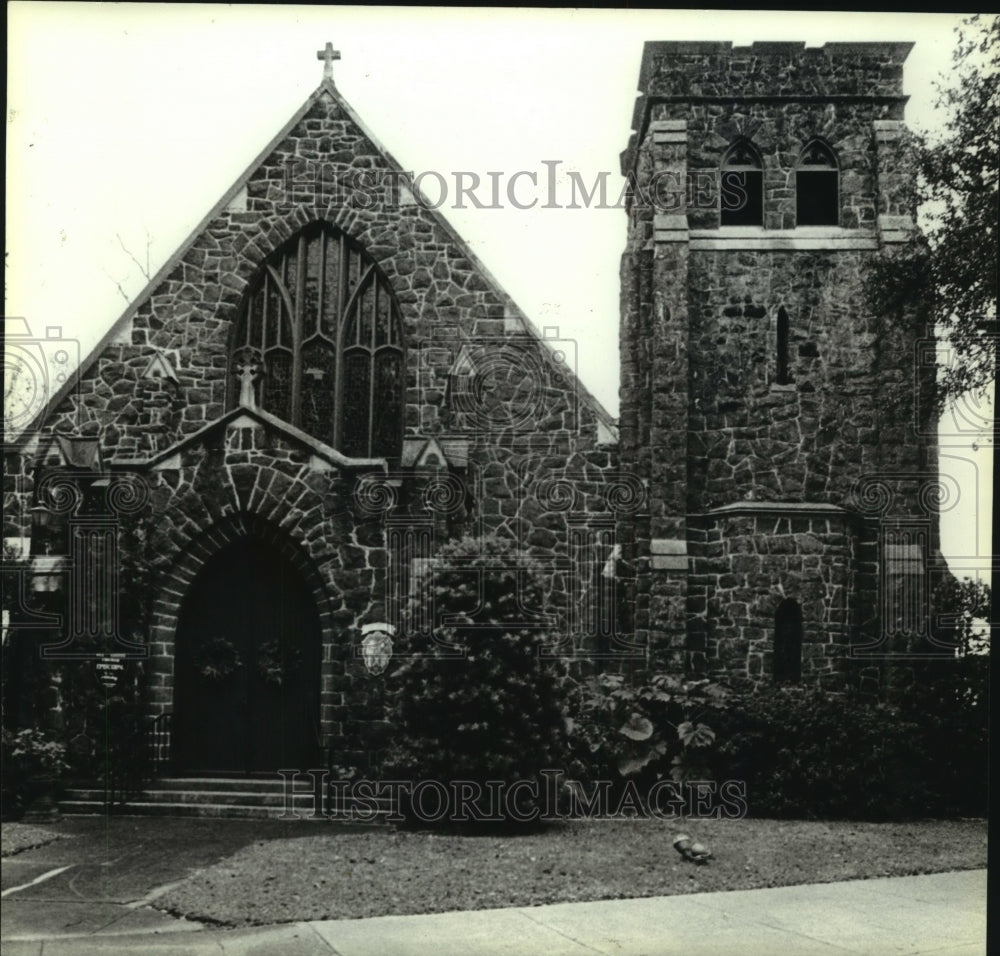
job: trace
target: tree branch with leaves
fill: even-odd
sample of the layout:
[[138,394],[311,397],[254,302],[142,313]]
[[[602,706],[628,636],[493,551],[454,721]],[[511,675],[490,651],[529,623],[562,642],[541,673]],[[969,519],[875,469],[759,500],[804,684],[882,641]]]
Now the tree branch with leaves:
[[948,80],[938,86],[937,106],[945,111],[943,136],[933,139],[925,134],[912,137],[918,177],[917,194],[924,239],[907,254],[880,262],[868,281],[869,304],[878,315],[903,306],[927,317],[939,335],[951,347],[951,361],[940,372],[936,392],[938,412],[971,393],[984,397],[996,375],[998,223],[998,173],[1000,169],[1000,18],[975,16],[963,20],[953,58],[953,70]]

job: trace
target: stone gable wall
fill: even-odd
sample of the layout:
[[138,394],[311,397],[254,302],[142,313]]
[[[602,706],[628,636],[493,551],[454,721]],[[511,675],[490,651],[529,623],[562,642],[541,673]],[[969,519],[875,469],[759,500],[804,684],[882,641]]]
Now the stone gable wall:
[[[393,612],[389,565],[400,551],[399,529],[418,536],[430,526],[431,548],[460,533],[496,533],[515,538],[550,570],[545,610],[554,614],[555,628],[569,638],[562,650],[586,655],[597,647],[598,636],[590,632],[579,581],[591,581],[611,551],[617,510],[638,507],[643,490],[618,475],[615,447],[598,443],[598,414],[574,377],[573,343],[542,343],[528,331],[447,226],[401,187],[395,170],[334,97],[324,91],[224,209],[210,220],[84,372],[76,390],[53,410],[45,428],[68,434],[99,436],[104,465],[137,469],[150,482],[157,570],[163,574],[151,635],[156,713],[167,711],[172,701],[173,643],[181,600],[209,552],[243,533],[277,537],[313,576],[324,632],[321,721],[336,743],[365,764],[382,700],[357,659],[358,625]],[[235,392],[229,368],[230,341],[245,292],[264,260],[299,230],[320,219],[332,223],[364,247],[383,273],[399,304],[406,346],[405,438],[462,443],[462,460],[436,474],[391,465],[382,487],[359,506],[360,472],[320,466],[307,447],[258,426],[211,430],[150,472],[141,464],[209,425],[227,412]],[[34,489],[33,452],[12,459],[5,486],[5,535],[26,537]],[[465,353],[490,375],[483,408],[457,398],[453,367]]]
[[[384,272],[400,305],[407,348],[406,435],[442,435],[448,431],[446,402],[449,369],[466,343],[503,343],[509,331],[504,302],[435,216],[401,191],[395,173],[332,97],[324,94],[246,183],[245,191],[205,227],[162,283],[138,309],[127,329],[111,344],[81,382],[81,398],[58,409],[50,425],[94,434],[103,427],[108,458],[132,458],[159,451],[222,414],[231,384],[227,376],[230,336],[244,292],[265,258],[299,230],[320,219],[332,223],[361,244]],[[543,348],[522,332],[517,342],[546,380],[536,383],[543,395],[541,429],[554,440],[596,442],[596,420],[589,406],[566,393],[575,384],[557,375]],[[156,350],[172,359],[180,386],[170,413],[155,432],[141,403],[140,375]]]

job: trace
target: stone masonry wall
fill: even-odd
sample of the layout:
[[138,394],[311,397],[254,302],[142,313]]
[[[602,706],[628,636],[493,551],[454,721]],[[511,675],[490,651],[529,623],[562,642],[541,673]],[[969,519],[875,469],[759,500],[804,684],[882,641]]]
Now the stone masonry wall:
[[800,604],[803,618],[802,681],[833,687],[843,679],[843,666],[857,617],[857,533],[854,519],[847,514],[792,512],[718,514],[705,519],[699,535],[704,543],[692,546],[695,554],[690,584],[692,666],[697,670],[725,676],[733,685],[768,683],[772,674],[775,613],[781,601],[789,597]]
[[[885,397],[886,386],[911,390],[913,381],[898,380],[912,363],[912,350],[895,351],[882,322],[866,310],[861,284],[866,259],[863,252],[697,252],[692,265],[692,395],[691,434],[693,462],[688,485],[688,508],[696,513],[735,500],[805,500],[845,505],[858,478],[882,469],[920,469],[922,448],[914,431],[896,423]],[[790,319],[789,385],[775,384],[777,310],[784,307]]]
[[[572,346],[547,331],[543,344],[442,218],[400,184],[399,167],[369,138],[331,86],[324,85],[258,168],[176,256],[83,370],[76,388],[50,413],[45,430],[100,438],[104,464],[141,471],[154,457],[160,463],[149,473],[160,563],[165,577],[152,634],[158,713],[171,705],[172,640],[181,600],[208,552],[241,533],[271,536],[296,555],[316,585],[324,631],[322,716],[325,729],[342,745],[359,751],[374,744],[346,719],[375,728],[381,708],[371,682],[354,672],[358,624],[386,613],[393,598],[387,576],[393,520],[422,527],[423,517],[393,506],[350,510],[360,472],[333,467],[317,470],[307,448],[259,427],[230,429],[224,445],[216,432],[183,447],[179,462],[164,463],[163,454],[221,417],[237,392],[233,385],[229,351],[244,295],[265,259],[298,231],[322,219],[352,237],[376,262],[399,304],[406,349],[405,438],[411,442],[432,439],[462,451],[444,464],[452,491],[440,483],[421,506],[432,515],[436,541],[461,532],[506,534],[516,539],[551,569],[547,604],[580,653],[594,648],[596,639],[578,613],[582,581],[590,582],[612,550],[615,516],[640,490],[619,481],[607,416],[576,380]],[[27,515],[32,492],[33,449],[25,447],[19,482],[5,484],[5,512]],[[411,503],[427,490],[414,470],[391,464],[386,485]],[[456,388],[470,358],[482,380],[483,408],[456,399]],[[452,493],[462,502],[461,516],[449,512]]]
[[[649,483],[651,526],[622,525],[636,568],[650,568],[648,584],[637,570],[635,584],[637,625],[668,646],[676,643],[678,606],[668,596],[685,594],[688,663],[756,682],[767,677],[775,603],[782,595],[801,600],[809,648],[802,679],[831,681],[848,643],[878,640],[884,546],[879,543],[889,510],[872,520],[857,499],[866,482],[890,483],[893,520],[921,514],[932,560],[937,551],[937,517],[918,508],[912,480],[936,480],[936,448],[928,424],[927,385],[914,358],[925,327],[919,315],[873,314],[865,291],[871,263],[893,255],[914,237],[913,168],[903,127],[902,65],[910,44],[829,44],[813,50],[796,43],[727,44],[670,42],[645,45],[631,142],[621,161],[634,186],[622,275],[622,467],[635,467]],[[728,148],[740,136],[751,141],[762,156],[763,225],[720,228],[719,169]],[[796,228],[796,166],[803,146],[816,137],[832,148],[839,166],[839,224],[828,227]],[[777,381],[779,309],[788,316],[788,383]],[[751,513],[770,502],[804,507],[794,520]],[[739,519],[717,515],[742,502],[752,509]],[[844,509],[838,528],[822,509]],[[678,456],[677,431],[684,430],[686,450]]]
[[[576,388],[575,378],[559,380],[545,349],[528,336],[503,299],[437,214],[418,203],[400,185],[396,170],[357,126],[339,101],[326,91],[317,96],[305,116],[251,176],[242,192],[205,227],[82,378],[80,401],[57,409],[49,424],[55,428],[94,434],[103,429],[107,457],[132,458],[158,451],[220,416],[226,404],[231,327],[238,317],[241,297],[266,257],[299,230],[318,220],[329,221],[361,244],[386,276],[401,308],[407,348],[406,435],[448,435],[446,404],[451,367],[465,345],[502,347],[512,329],[520,336],[518,348],[532,351],[530,367],[547,377],[535,384],[544,399],[536,432],[553,441],[594,443],[597,423],[590,405],[567,393]],[[168,413],[152,422],[139,386],[142,370],[157,352],[172,361],[180,387]],[[366,175],[360,190],[354,177]]]

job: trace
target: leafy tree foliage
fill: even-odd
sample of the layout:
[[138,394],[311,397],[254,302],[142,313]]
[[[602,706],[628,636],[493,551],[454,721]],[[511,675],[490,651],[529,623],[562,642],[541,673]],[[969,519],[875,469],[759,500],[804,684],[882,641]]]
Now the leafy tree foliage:
[[934,606],[937,613],[952,620],[953,638],[960,656],[989,653],[989,639],[984,623],[990,618],[991,588],[984,583],[965,577],[961,581],[948,575],[934,594]]
[[869,281],[869,298],[874,309],[881,312],[903,305],[927,311],[929,319],[948,340],[954,353],[938,384],[939,407],[972,391],[982,394],[992,383],[995,375],[998,236],[998,172],[1000,168],[1000,18],[975,16],[965,20],[960,32],[948,85],[939,89],[938,106],[946,110],[945,135],[938,140],[915,135],[913,145],[919,176],[918,194],[926,240],[917,250],[878,264]]
[[941,91],[939,104],[949,110],[945,139],[936,143],[923,143],[920,152],[920,171],[923,178],[930,249],[929,274],[936,296],[934,303],[936,320],[947,332],[957,358],[946,370],[942,388],[947,397],[956,397],[972,389],[981,389],[991,384],[995,375],[998,237],[998,174],[1000,170],[1000,18],[973,17],[965,22],[954,57],[953,84]]
[[[542,631],[525,627],[531,613],[542,607],[543,575],[535,562],[501,538],[464,538],[440,548],[427,584],[437,625],[432,632],[408,634],[399,649],[403,663],[389,678],[394,690],[392,709],[398,738],[383,760],[383,776],[413,781],[432,780],[450,788],[452,781],[469,781],[487,793],[486,781],[535,781],[543,788],[540,770],[561,767],[565,733],[561,702],[561,666],[543,654],[550,637]],[[530,790],[523,789],[513,816],[524,817],[532,811]]]
[[[124,661],[116,682],[110,687],[102,683],[95,664],[101,656],[121,653],[124,649],[108,635],[77,638],[68,651],[83,658],[42,658],[41,645],[62,642],[69,620],[70,602],[65,575],[60,590],[30,595],[34,603],[61,623],[43,629],[18,627],[23,611],[19,604],[21,588],[31,587],[32,569],[30,560],[9,554],[4,564],[4,606],[11,616],[11,627],[4,644],[4,725],[12,734],[43,729],[64,748],[70,777],[103,781],[107,793],[120,796],[137,786],[151,771],[146,735],[147,660],[134,658]],[[133,644],[144,643],[147,630],[151,587],[148,521],[124,520],[117,531],[118,559],[115,587],[118,599],[117,634]],[[72,597],[87,620],[107,621],[104,593],[89,593]]]
[[[925,240],[914,250],[882,260],[873,267],[866,284],[870,308],[877,314],[908,311],[927,319],[952,348],[951,358],[936,382],[936,412],[965,400],[966,396],[983,399],[996,379],[997,344],[998,234],[1000,167],[1000,17],[975,15],[963,21],[953,59],[953,70],[940,88],[937,105],[947,111],[943,138],[915,137],[914,150],[919,174],[918,201],[925,227]],[[994,511],[994,541],[1000,534],[999,512]],[[994,413],[993,434],[995,471],[997,427]],[[998,574],[994,571],[993,594],[998,592]],[[994,605],[989,616],[996,621],[998,610]]]

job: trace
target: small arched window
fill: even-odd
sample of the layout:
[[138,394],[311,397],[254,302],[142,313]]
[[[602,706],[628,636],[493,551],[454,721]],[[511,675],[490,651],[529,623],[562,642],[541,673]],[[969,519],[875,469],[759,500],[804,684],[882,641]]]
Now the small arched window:
[[796,171],[796,221],[798,226],[828,225],[839,226],[839,168],[834,154],[831,149],[819,140],[813,140],[806,144],[800,156]]
[[787,311],[782,307],[778,309],[776,323],[775,383],[783,385],[792,383],[790,368],[790,323]]
[[773,663],[774,683],[800,683],[802,674],[802,653],[803,633],[802,614],[800,605],[794,599],[786,599],[778,606],[775,617]]
[[724,158],[721,170],[721,187],[720,192],[722,225],[763,225],[763,168],[759,153],[748,140],[739,139],[730,147]]
[[240,399],[248,369],[253,369],[253,398],[260,407],[352,457],[398,457],[402,448],[404,353],[399,309],[390,288],[371,257],[353,240],[327,223],[315,223],[290,240],[266,261],[251,284],[235,330],[230,365],[231,405]]

